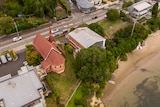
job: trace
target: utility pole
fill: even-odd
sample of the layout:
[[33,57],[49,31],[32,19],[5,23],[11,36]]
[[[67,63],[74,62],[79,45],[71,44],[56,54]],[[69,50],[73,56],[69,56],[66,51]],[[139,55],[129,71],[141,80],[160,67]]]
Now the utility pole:
[[83,15],[81,16],[82,20],[82,25],[83,23],[83,17],[86,15]]
[[133,27],[131,33],[131,39],[133,34],[133,33],[137,20],[138,19],[133,20],[134,22]]
[[15,29],[16,27],[17,36],[20,37],[17,25],[14,19],[13,18]]

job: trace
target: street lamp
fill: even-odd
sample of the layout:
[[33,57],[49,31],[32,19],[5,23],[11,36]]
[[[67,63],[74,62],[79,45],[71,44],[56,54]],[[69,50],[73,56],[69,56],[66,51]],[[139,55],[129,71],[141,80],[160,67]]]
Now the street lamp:
[[13,18],[15,29],[16,27],[17,36],[19,37],[20,36],[19,33],[17,25],[15,20]]

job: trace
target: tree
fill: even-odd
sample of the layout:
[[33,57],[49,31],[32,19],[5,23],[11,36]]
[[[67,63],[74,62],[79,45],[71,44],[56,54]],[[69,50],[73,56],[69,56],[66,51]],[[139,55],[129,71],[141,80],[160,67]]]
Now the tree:
[[33,65],[34,66],[39,65],[41,61],[41,57],[39,53],[36,51],[34,49],[33,45],[29,44],[27,44],[26,47],[27,48],[26,53],[26,60],[29,65]]
[[153,7],[152,10],[152,17],[155,18],[157,17],[158,13],[158,2],[156,2]]
[[81,79],[84,82],[86,82],[90,84],[90,85],[94,83],[96,83],[101,87],[103,87],[104,86],[106,81],[108,78],[108,73],[110,73],[106,71],[106,53],[105,49],[103,49],[97,46],[93,46],[87,49],[83,49],[79,52],[77,53],[76,58],[75,65],[76,73],[77,77]]
[[106,14],[109,20],[111,21],[115,21],[119,19],[120,15],[117,9],[112,9],[108,10],[108,12]]
[[120,17],[122,21],[130,21],[130,18],[122,11],[120,11]]
[[36,51],[32,51],[31,53],[26,56],[26,60],[29,65],[31,65],[35,66],[40,64],[41,60],[41,58],[38,52]]
[[73,53],[73,47],[71,45],[67,44],[65,47],[66,51],[71,54]]
[[14,28],[15,28],[14,25],[14,23],[11,17],[0,17],[0,34],[8,34],[12,33]]
[[105,36],[104,29],[97,23],[93,23],[89,25],[88,24],[88,28],[89,28],[103,37]]
[[123,4],[122,8],[125,9],[133,4],[133,2],[131,1],[124,1]]

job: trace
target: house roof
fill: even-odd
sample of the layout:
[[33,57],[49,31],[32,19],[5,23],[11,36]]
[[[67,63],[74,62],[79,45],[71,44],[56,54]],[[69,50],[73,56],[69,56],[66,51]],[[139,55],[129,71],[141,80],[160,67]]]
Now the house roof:
[[40,93],[39,95],[38,89],[42,88],[43,87],[35,72],[33,71],[31,71],[26,73],[15,77],[4,81],[2,82],[0,82],[0,99],[3,99],[5,106],[6,107],[21,107],[27,104],[40,98],[41,98]]
[[133,9],[134,7],[137,11],[141,11],[147,8],[151,7],[151,5],[149,3],[145,2],[138,2],[137,4],[133,5]]
[[69,33],[70,37],[71,37],[75,40],[85,48],[87,48],[98,42],[105,40],[105,38],[104,38],[98,34],[91,30],[87,27],[81,27],[83,28],[78,28],[73,31]]
[[53,65],[58,66],[62,64],[64,64],[65,60],[64,58],[54,44],[50,43],[47,39],[46,41],[46,38],[39,34],[38,34],[34,40],[33,44],[36,49],[41,55],[45,61],[43,62],[46,62],[41,64],[45,64],[41,66],[46,67],[49,65]]
[[94,7],[94,4],[90,2],[87,0],[76,0],[78,5],[82,8],[89,8]]

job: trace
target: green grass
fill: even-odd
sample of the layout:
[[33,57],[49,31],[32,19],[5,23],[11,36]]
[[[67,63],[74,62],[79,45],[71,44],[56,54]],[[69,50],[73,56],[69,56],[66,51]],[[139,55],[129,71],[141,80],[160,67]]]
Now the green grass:
[[69,103],[67,107],[76,107],[75,103],[74,105],[74,100],[76,99],[80,99],[84,96],[82,96],[83,94],[82,90],[82,86],[81,84],[73,96]]
[[110,21],[106,19],[107,20],[104,20],[100,22],[99,21],[100,26],[103,26],[101,27],[105,30],[104,31],[108,38],[111,38],[114,33],[120,29],[124,27],[129,25],[129,23],[128,22],[124,22],[120,20],[114,21]]
[[57,74],[52,72],[47,75],[46,79],[54,95],[54,96],[47,98],[46,103],[47,103],[47,107],[57,107],[53,105],[52,104],[54,100],[55,102],[55,96],[59,96],[60,100],[61,105],[62,104],[65,104],[66,102],[67,101],[74,90],[78,82],[78,80],[75,75],[73,68],[73,56],[69,54],[67,54],[66,57],[66,67],[64,73],[61,74]]

